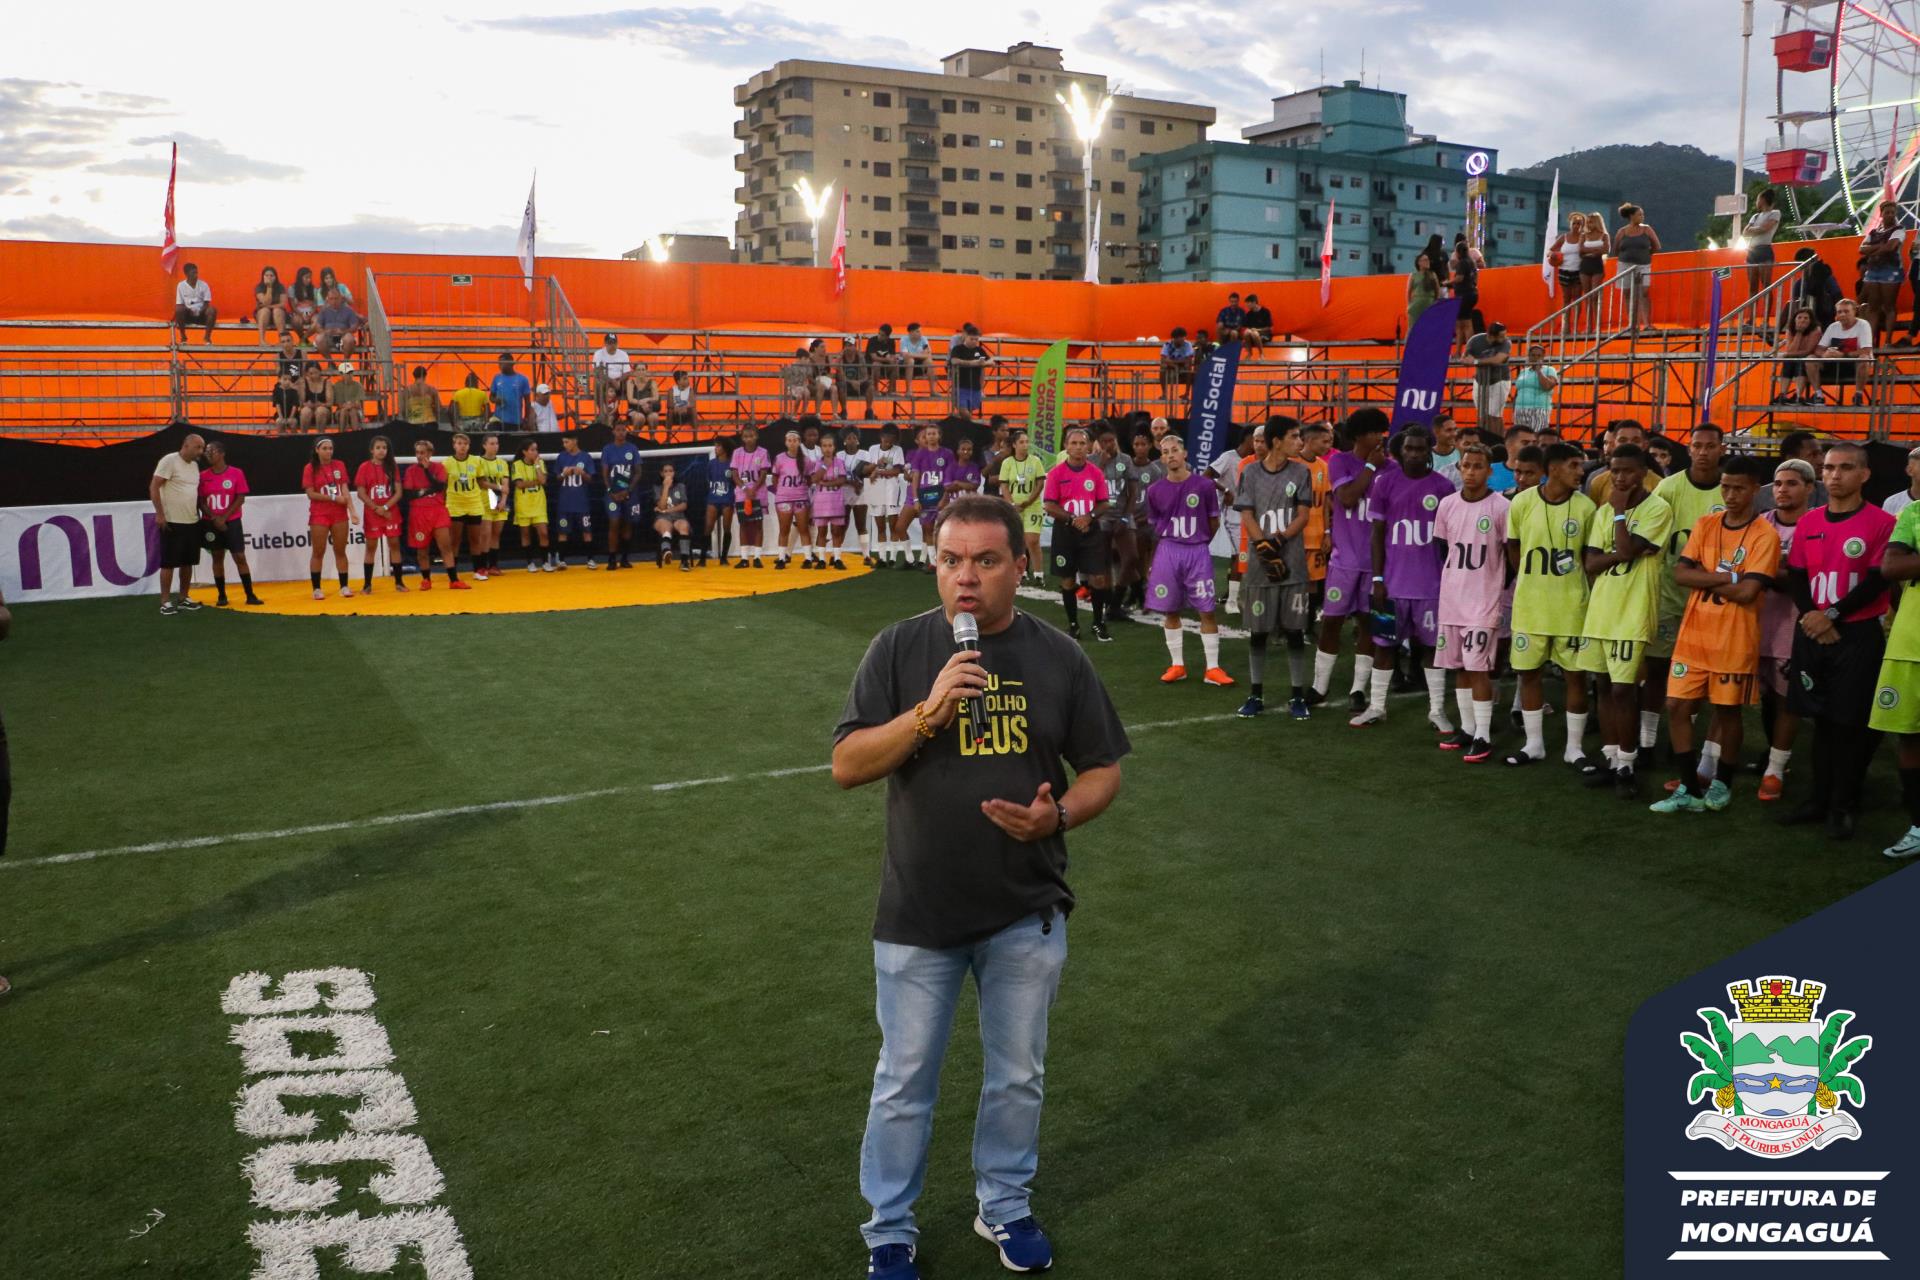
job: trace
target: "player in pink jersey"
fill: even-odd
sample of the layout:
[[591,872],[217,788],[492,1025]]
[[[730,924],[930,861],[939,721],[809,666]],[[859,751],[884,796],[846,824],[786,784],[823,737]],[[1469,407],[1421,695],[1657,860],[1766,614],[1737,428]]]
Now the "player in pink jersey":
[[363,594],[373,594],[376,552],[385,545],[388,565],[398,591],[405,591],[398,469],[392,457],[390,439],[380,434],[370,441],[370,457],[356,469],[354,484],[363,505],[365,543],[363,551]]
[[821,458],[811,464],[808,473],[810,509],[813,544],[803,567],[825,569],[830,564],[836,570],[845,571],[841,547],[846,528],[848,486],[853,483],[848,474],[848,459],[839,452],[835,436],[829,430],[820,437]]
[[1869,725],[1885,643],[1881,620],[1888,608],[1888,586],[1879,569],[1896,518],[1864,498],[1863,489],[1871,471],[1866,447],[1852,441],[1829,445],[1822,467],[1829,502],[1799,520],[1788,562],[1790,592],[1800,613],[1790,670],[1788,701],[1794,711],[1815,723],[1812,795],[1783,820],[1789,824],[1823,822],[1836,841],[1851,838],[1861,786],[1876,737]]
[[224,573],[226,556],[231,553],[249,606],[264,604],[254,591],[245,549],[245,537],[242,525],[244,502],[249,490],[245,476],[240,469],[227,463],[224,444],[216,439],[207,443],[204,453],[205,464],[200,471],[198,501],[205,541],[212,555],[217,606],[228,606]]
[[750,425],[741,428],[739,446],[733,451],[727,467],[732,481],[740,532],[739,558],[734,567],[739,569],[763,567],[762,561],[766,494],[765,481],[770,468],[770,460],[764,447],[759,446],[757,429]]
[[786,568],[791,558],[790,539],[795,533],[803,550],[808,545],[807,470],[811,463],[802,450],[802,437],[799,429],[789,429],[785,434],[783,451],[773,458],[771,468],[773,499],[777,520],[778,555],[773,566],[777,571]]
[[1097,528],[1097,518],[1110,502],[1110,491],[1103,471],[1088,461],[1092,437],[1084,427],[1072,427],[1063,436],[1064,459],[1050,469],[1042,486],[1042,508],[1053,519],[1051,553],[1052,566],[1061,591],[1069,635],[1078,638],[1077,575],[1086,573],[1092,582],[1093,634],[1100,641],[1111,640],[1105,621],[1108,564],[1106,541]]
[[1476,439],[1461,444],[1455,466],[1462,488],[1441,500],[1434,517],[1433,538],[1443,557],[1437,615],[1439,631],[1430,664],[1433,669],[1461,671],[1463,683],[1456,684],[1455,697],[1462,729],[1441,742],[1443,749],[1460,749],[1467,763],[1481,763],[1490,758],[1494,700],[1493,673],[1508,568],[1506,553],[1508,499],[1490,490],[1491,451]]
[[347,555],[352,514],[347,470],[344,463],[335,457],[335,445],[332,439],[322,436],[312,445],[309,463],[303,468],[301,485],[309,499],[310,575],[314,600],[322,599],[321,578],[324,551],[330,543],[333,549],[341,597],[352,597]]
[[1796,531],[1813,495],[1816,474],[1810,462],[1796,458],[1781,462],[1775,470],[1772,491],[1775,508],[1762,516],[1773,526],[1779,538],[1779,564],[1784,567],[1770,584],[1762,606],[1759,671],[1762,701],[1761,716],[1770,743],[1758,794],[1759,801],[1777,801],[1783,793],[1786,773],[1801,720],[1787,705],[1788,673],[1800,613],[1790,593],[1784,568],[1788,563]]

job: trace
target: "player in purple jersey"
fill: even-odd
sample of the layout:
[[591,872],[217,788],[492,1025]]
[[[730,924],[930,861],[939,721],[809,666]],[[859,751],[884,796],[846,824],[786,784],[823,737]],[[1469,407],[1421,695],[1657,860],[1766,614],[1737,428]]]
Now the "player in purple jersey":
[[790,538],[796,534],[802,550],[809,546],[809,525],[807,472],[812,463],[805,453],[801,431],[796,428],[785,431],[783,451],[773,457],[771,469],[774,503],[777,519],[778,554],[773,567],[777,570],[785,570],[791,558]]
[[898,540],[905,544],[908,530],[917,518],[921,524],[922,538],[920,549],[922,572],[934,573],[932,561],[932,527],[947,496],[947,490],[956,462],[954,453],[942,446],[940,428],[930,425],[920,429],[917,438],[920,447],[908,454],[906,459],[909,484],[909,499],[898,520]]
[[1351,413],[1345,426],[1349,449],[1328,455],[1331,550],[1325,579],[1320,636],[1309,703],[1324,702],[1341,646],[1341,627],[1349,616],[1356,620],[1355,657],[1349,702],[1353,712],[1364,711],[1374,662],[1367,608],[1372,570],[1370,494],[1377,474],[1386,459],[1383,445],[1390,421],[1384,411],[1367,407]]
[[1486,444],[1472,438],[1461,445],[1453,468],[1461,483],[1461,491],[1443,498],[1435,515],[1433,533],[1443,559],[1438,613],[1439,633],[1432,662],[1435,668],[1461,672],[1455,694],[1463,729],[1441,742],[1442,749],[1461,750],[1466,763],[1481,763],[1490,758],[1494,698],[1493,673],[1508,574],[1506,551],[1508,499],[1488,489],[1492,455]]
[[1181,612],[1190,608],[1198,618],[1206,667],[1203,679],[1208,685],[1230,686],[1235,682],[1220,666],[1214,571],[1209,547],[1220,522],[1219,494],[1213,479],[1191,472],[1183,440],[1170,434],[1161,441],[1161,457],[1167,472],[1146,490],[1147,513],[1156,535],[1154,559],[1148,576],[1147,607],[1164,615],[1164,633],[1171,663],[1160,681],[1170,683],[1186,679]]
[[[1371,598],[1375,613],[1374,638],[1376,642],[1369,703],[1349,724],[1362,728],[1385,720],[1397,644],[1407,641],[1426,670],[1430,721],[1440,735],[1450,736],[1456,731],[1445,711],[1445,673],[1430,666],[1436,638],[1442,552],[1433,539],[1433,521],[1441,500],[1454,494],[1452,482],[1431,468],[1432,435],[1416,424],[1401,430],[1396,441],[1401,462],[1384,468],[1368,499],[1373,520]],[[1391,614],[1391,637],[1379,634]]]

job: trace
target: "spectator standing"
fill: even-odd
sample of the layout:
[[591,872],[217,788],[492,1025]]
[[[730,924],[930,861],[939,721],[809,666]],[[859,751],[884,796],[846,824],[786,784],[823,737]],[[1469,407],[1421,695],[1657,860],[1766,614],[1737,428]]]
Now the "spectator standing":
[[1407,302],[1408,332],[1429,307],[1438,300],[1441,286],[1440,281],[1426,252],[1416,255],[1414,266],[1408,277]]
[[1580,246],[1585,236],[1585,214],[1578,212],[1569,214],[1567,229],[1557,235],[1548,250],[1548,260],[1554,270],[1566,304],[1578,302],[1584,290],[1584,278],[1580,272]]
[[1909,451],[1905,469],[1909,482],[1908,487],[1886,498],[1881,505],[1888,514],[1898,517],[1910,505],[1920,498],[1920,447]]
[[1651,309],[1652,257],[1663,249],[1656,231],[1644,221],[1644,209],[1631,203],[1623,203],[1618,211],[1624,223],[1615,234],[1613,250],[1617,265],[1617,278],[1626,277],[1629,302],[1630,331],[1637,332],[1651,329],[1650,313]]
[[981,411],[983,400],[984,370],[993,357],[980,341],[980,331],[969,322],[951,345],[948,358],[949,372],[956,409],[963,420],[969,420]]
[[1579,246],[1579,271],[1582,279],[1583,323],[1590,326],[1594,324],[1597,313],[1598,301],[1595,296],[1604,279],[1606,258],[1611,245],[1611,240],[1602,214],[1598,211],[1591,211],[1586,214],[1582,239]]
[[[1270,310],[1261,304],[1257,295],[1250,292],[1246,297],[1246,308],[1243,333],[1245,345],[1249,353],[1258,353],[1272,340],[1273,318]],[[1157,445],[1154,460],[1158,464]]]
[[244,502],[250,490],[241,469],[227,464],[224,444],[217,440],[207,444],[204,451],[206,466],[201,469],[198,484],[198,511],[205,544],[211,553],[217,606],[228,607],[225,573],[225,557],[231,553],[249,606],[265,603],[254,593],[242,522]]
[[1525,428],[1529,434],[1548,428],[1551,424],[1554,394],[1559,385],[1560,375],[1558,368],[1546,364],[1546,348],[1538,343],[1528,346],[1525,366],[1514,380],[1513,395],[1513,424],[1516,429]]
[[[200,552],[198,515],[199,463],[206,442],[199,434],[190,433],[183,438],[179,451],[171,452],[159,460],[149,486],[149,499],[154,507],[159,528],[161,552],[160,581],[160,613],[169,617],[180,611],[195,611],[203,607],[190,596],[192,574]],[[178,591],[173,590],[176,572],[178,576]]]
[[190,262],[184,265],[184,279],[176,285],[175,302],[172,324],[178,333],[180,342],[186,342],[186,330],[190,327],[203,327],[205,344],[212,344],[212,333],[217,320],[217,311],[213,304],[210,286],[199,278],[197,264]]
[[1758,293],[1770,283],[1775,256],[1773,241],[1780,228],[1782,216],[1775,206],[1776,198],[1771,187],[1757,193],[1755,210],[1746,222],[1743,233],[1746,244],[1747,275],[1750,294]]
[[303,344],[310,340],[316,328],[322,297],[314,284],[310,268],[301,267],[296,270],[294,282],[289,288],[287,322],[295,330]]
[[1495,321],[1488,326],[1486,332],[1473,335],[1466,344],[1465,355],[1467,361],[1475,366],[1475,427],[1497,432],[1502,429],[1504,409],[1510,388],[1509,366],[1511,357],[1511,345],[1507,337],[1505,323]]
[[1897,224],[1902,214],[1897,202],[1887,201],[1881,204],[1876,222],[1863,237],[1860,246],[1861,316],[1875,334],[1890,335],[1895,325],[1900,284],[1905,272],[1902,255],[1907,232]]
[[1804,247],[1794,252],[1795,261],[1807,264],[1799,272],[1791,287],[1787,314],[1789,319],[1794,311],[1809,307],[1814,313],[1816,330],[1822,330],[1835,319],[1842,290],[1830,267],[1813,249]]
[[865,418],[869,421],[877,419],[874,404],[874,381],[872,371],[855,337],[849,336],[843,340],[838,357],[836,373],[837,400],[840,416],[843,420],[850,419],[849,402],[855,397],[864,397],[866,404]]
[[1837,395],[1840,402],[1844,402],[1844,385],[1850,369],[1854,386],[1853,405],[1867,405],[1866,382],[1874,363],[1873,343],[1874,331],[1867,321],[1858,317],[1855,302],[1843,297],[1838,305],[1835,321],[1822,332],[1817,354],[1825,360],[1821,367],[1822,397],[1825,385],[1830,384],[1840,388]]
[[1230,292],[1226,304],[1217,312],[1215,328],[1219,335],[1219,342],[1225,343],[1237,340],[1246,324],[1246,312],[1240,301],[1240,295],[1236,292]]
[[535,385],[531,399],[531,430],[540,434],[556,434],[560,429],[556,407],[552,400],[551,386],[545,383]]
[[604,334],[602,346],[594,351],[592,357],[595,403],[604,409],[610,398],[617,399],[632,368],[631,357],[620,347],[617,333]]
[[517,431],[529,417],[528,406],[532,391],[532,384],[526,376],[515,371],[513,353],[503,352],[498,360],[499,369],[489,385],[489,395],[494,414],[505,428]]
[[488,392],[481,388],[478,373],[469,372],[465,378],[463,388],[453,393],[454,427],[471,433],[482,428],[488,412],[489,402]]
[[329,400],[333,424],[342,428],[357,428],[363,424],[365,403],[367,396],[366,388],[356,375],[356,366],[351,362],[344,362],[340,367],[340,376],[329,389]]
[[326,302],[317,316],[318,334],[315,340],[315,347],[322,352],[349,354],[357,347],[359,331],[364,327],[365,321],[336,289],[325,294]]
[[265,266],[254,292],[255,311],[259,342],[263,346],[267,345],[269,328],[279,331],[287,329],[286,288],[281,284],[275,267]]
[[1195,362],[1194,350],[1184,327],[1176,326],[1159,350],[1159,363],[1161,390],[1171,413],[1179,410],[1182,391],[1191,386]]
[[1460,303],[1455,329],[1454,346],[1464,349],[1475,333],[1478,304],[1478,268],[1468,251],[1466,243],[1462,238],[1457,244],[1449,266],[1449,287],[1452,294]]

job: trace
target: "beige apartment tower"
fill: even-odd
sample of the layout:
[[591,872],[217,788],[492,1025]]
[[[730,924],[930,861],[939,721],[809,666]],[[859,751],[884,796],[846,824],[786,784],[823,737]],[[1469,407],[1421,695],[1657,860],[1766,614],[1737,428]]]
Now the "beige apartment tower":
[[[813,260],[812,229],[793,185],[803,175],[817,188],[833,183],[833,200],[819,227],[819,262],[830,257],[840,194],[847,192],[850,267],[967,273],[998,279],[1082,279],[1088,215],[1082,145],[1055,97],[1074,83],[1094,102],[1107,92],[1105,76],[1063,70],[1061,50],[1022,42],[1004,51],[967,49],[946,57],[940,74],[814,61],[784,61],[735,88],[738,122],[736,243],[739,261],[804,265]],[[1133,280],[1139,203],[1128,164],[1134,157],[1201,143],[1216,114],[1212,107],[1119,95],[1096,147],[1093,198],[1101,203],[1102,281]]]

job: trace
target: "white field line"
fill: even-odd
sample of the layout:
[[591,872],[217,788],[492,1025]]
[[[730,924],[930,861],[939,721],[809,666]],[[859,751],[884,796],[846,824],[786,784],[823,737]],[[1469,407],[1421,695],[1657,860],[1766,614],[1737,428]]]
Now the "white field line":
[[[830,762],[737,774],[596,789],[571,793],[481,803],[268,830],[239,832],[108,847],[36,858],[0,860],[0,872],[80,863],[118,856],[174,853],[244,843],[256,843],[438,820],[451,817],[549,807],[625,794],[668,792],[743,781],[779,779],[829,771]],[[1129,733],[1230,719],[1230,715],[1221,714],[1129,725]]]

